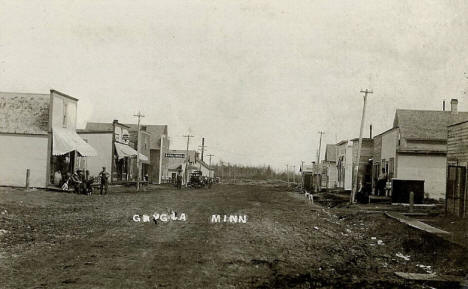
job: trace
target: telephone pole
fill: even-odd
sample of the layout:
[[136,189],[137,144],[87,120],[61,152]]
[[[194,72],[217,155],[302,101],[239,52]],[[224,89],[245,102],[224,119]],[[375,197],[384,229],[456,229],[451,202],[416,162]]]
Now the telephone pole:
[[296,182],[295,177],[296,176],[295,173],[296,175],[295,169],[296,167],[297,166],[293,165],[293,181],[294,185]]
[[138,119],[137,126],[137,175],[136,186],[136,190],[139,191],[140,187],[140,171],[141,167],[140,160],[140,122],[141,118],[145,117],[140,111],[136,114],[132,116],[139,118]]
[[318,152],[317,165],[321,164],[320,163],[320,159],[321,149],[322,137],[324,133],[325,135],[325,132],[321,131],[317,132],[320,134],[319,149]]
[[189,153],[189,146],[190,138],[195,137],[192,135],[188,134],[183,136],[187,138],[186,155],[185,172],[184,177],[185,175],[185,187],[188,187],[188,171]]
[[360,132],[358,146],[356,165],[356,166],[352,168],[355,169],[353,189],[351,194],[350,203],[354,203],[355,201],[355,197],[358,187],[358,183],[357,185],[358,179],[359,167],[361,152],[362,140],[363,130],[364,126],[366,109],[367,99],[368,94],[373,94],[373,91],[368,89],[364,89],[366,90],[361,90],[360,93],[364,93],[364,99],[362,116],[361,121]]
[[201,160],[204,161],[204,151],[206,147],[204,144],[205,142],[205,138],[202,138],[202,145],[198,147],[201,148]]
[[301,161],[301,189],[304,189],[304,179],[303,174],[304,176],[304,161]]
[[212,157],[215,155],[211,154],[208,154],[209,160],[209,169],[210,167],[209,173],[209,177],[211,177],[211,163]]
[[288,189],[290,187],[289,180],[289,165],[286,165],[287,171],[286,170],[287,174],[287,183]]

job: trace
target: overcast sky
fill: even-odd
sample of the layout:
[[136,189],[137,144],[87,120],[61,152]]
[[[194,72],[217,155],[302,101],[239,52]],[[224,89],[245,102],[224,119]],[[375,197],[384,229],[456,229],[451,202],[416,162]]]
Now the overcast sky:
[[81,127],[88,121],[110,122],[114,119],[124,122],[137,121],[131,116],[140,109],[145,115],[144,124],[168,124],[173,149],[185,149],[184,134],[189,131],[193,136],[191,148],[196,149],[204,136],[209,153],[216,155],[215,159],[244,164],[271,164],[276,168],[285,169],[286,164],[297,165],[303,160],[309,162],[315,160],[319,142],[319,130],[325,131],[324,144],[358,136],[362,109],[361,89],[368,88],[375,92],[369,97],[365,136],[369,136],[368,125],[373,123],[375,135],[391,127],[396,108],[407,108],[441,110],[443,99],[459,98],[461,110],[468,110],[468,101],[464,96],[468,82],[464,75],[468,70],[468,1],[461,0],[441,1],[329,1],[230,1],[220,0],[120,1],[114,0],[40,1],[0,0],[0,91],[11,91],[47,93],[52,88],[79,98],[78,120]]

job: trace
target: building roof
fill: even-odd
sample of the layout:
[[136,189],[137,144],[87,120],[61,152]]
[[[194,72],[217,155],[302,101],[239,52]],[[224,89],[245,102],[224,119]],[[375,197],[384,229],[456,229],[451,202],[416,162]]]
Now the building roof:
[[337,146],[344,145],[342,144],[347,144],[348,142],[348,140],[343,140],[339,142],[335,145]]
[[450,125],[449,126],[449,127],[456,126],[464,124],[468,122],[468,120],[464,120],[462,121],[456,122]]
[[[113,132],[113,122],[108,123],[94,122],[87,122],[86,126],[84,130],[88,131],[89,132],[93,131],[108,132]],[[117,124],[124,127],[129,128],[129,126],[125,124],[121,123],[120,124],[117,120]]]
[[387,129],[387,130],[380,133],[374,136],[373,139],[380,137],[396,129],[397,128],[393,127],[389,129]]
[[[370,138],[364,138],[363,136],[362,141],[365,142],[372,142],[372,139]],[[359,138],[354,138],[349,141],[355,142],[360,140],[359,139]]]
[[101,130],[103,131],[97,130],[80,129],[78,129],[75,131],[79,134],[111,134],[112,132],[113,131],[105,130]]
[[50,94],[0,92],[0,132],[3,133],[28,134],[34,134],[43,135],[48,134],[50,97]]
[[50,91],[51,93],[55,93],[67,98],[72,99],[70,100],[78,101],[78,99],[74,97],[71,96],[59,91],[52,89]]
[[337,149],[335,144],[327,144],[326,147],[325,157],[325,161],[331,162],[335,162],[336,160],[336,149]]
[[399,127],[401,137],[403,138],[417,140],[447,140],[447,127],[454,123],[468,120],[468,112],[463,112],[453,113],[449,111],[412,110],[397,109],[395,115],[393,128]]
[[200,159],[198,159],[197,162],[201,164],[203,166],[209,170],[213,170],[213,168],[211,167],[206,163]]
[[89,132],[92,131],[109,132],[113,132],[113,123],[105,123],[91,122],[87,122],[85,129],[85,130]]

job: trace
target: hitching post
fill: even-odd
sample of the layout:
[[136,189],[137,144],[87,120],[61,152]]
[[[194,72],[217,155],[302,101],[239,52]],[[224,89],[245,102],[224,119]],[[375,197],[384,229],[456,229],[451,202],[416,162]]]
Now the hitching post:
[[409,195],[409,211],[411,214],[414,210],[414,193],[412,190]]
[[26,172],[26,190],[30,189],[29,188],[30,171],[30,170],[31,169],[27,169]]

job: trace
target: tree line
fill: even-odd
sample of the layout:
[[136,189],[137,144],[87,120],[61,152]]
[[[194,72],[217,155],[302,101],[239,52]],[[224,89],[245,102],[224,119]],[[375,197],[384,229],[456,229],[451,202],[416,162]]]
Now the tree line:
[[[288,175],[286,171],[279,171],[272,169],[270,165],[256,166],[248,166],[246,165],[232,164],[228,162],[220,161],[213,166],[215,176],[219,177],[224,180],[241,179],[264,180],[279,180],[288,181]],[[294,173],[290,169],[289,174],[289,179],[291,182],[295,178],[296,181],[299,181],[299,174],[295,171],[296,175],[294,178]]]

